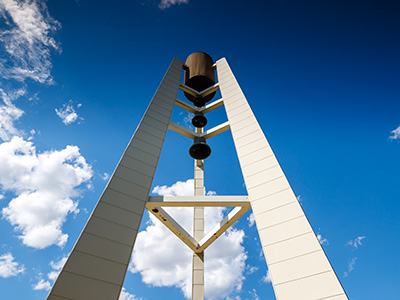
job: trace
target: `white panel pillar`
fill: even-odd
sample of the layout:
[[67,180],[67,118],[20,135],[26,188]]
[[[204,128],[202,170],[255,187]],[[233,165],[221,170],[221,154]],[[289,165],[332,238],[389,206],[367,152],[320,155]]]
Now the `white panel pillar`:
[[225,58],[216,62],[219,84],[237,153],[254,215],[261,242],[277,299],[282,300],[297,300],[348,299],[319,242],[291,188],[250,107],[235,78]]
[[[192,273],[192,300],[204,300],[204,251],[198,253],[193,252]],[[194,196],[204,196],[204,160],[194,160],[195,164],[194,169]],[[204,207],[194,207],[193,237],[197,241],[201,241],[204,236]],[[204,129],[200,128],[196,128],[196,133],[202,133]]]
[[130,260],[131,254],[140,224],[153,179],[176,98],[179,88],[183,63],[179,59],[174,59],[153,98],[148,108],[107,185],[86,225],[47,298],[49,300],[73,299],[78,300],[118,300]]

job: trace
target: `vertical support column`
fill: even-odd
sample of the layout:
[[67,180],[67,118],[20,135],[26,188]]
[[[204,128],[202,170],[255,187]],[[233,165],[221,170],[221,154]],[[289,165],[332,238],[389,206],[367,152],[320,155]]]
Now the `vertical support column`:
[[[192,276],[192,300],[204,300],[204,252],[199,253],[193,253]],[[195,160],[194,173],[194,196],[204,196],[204,160]],[[194,210],[193,236],[195,240],[200,241],[204,236],[204,207],[195,207]],[[203,132],[202,128],[196,128],[196,132],[199,133]]]
[[183,63],[179,59],[174,59],[169,68],[125,151],[78,240],[70,254],[67,261],[54,284],[46,300],[59,300],[63,299],[78,300],[117,300],[120,294],[146,203],[169,123],[179,87]]
[[264,253],[268,266],[277,300],[306,299],[322,299],[343,300],[348,299],[317,238],[293,192],[277,160],[254,115],[225,58],[217,60],[217,69],[220,88],[236,149],[255,219]]

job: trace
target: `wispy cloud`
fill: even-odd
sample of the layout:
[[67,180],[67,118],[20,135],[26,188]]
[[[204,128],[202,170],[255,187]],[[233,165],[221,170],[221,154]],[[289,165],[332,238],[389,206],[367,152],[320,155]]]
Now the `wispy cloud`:
[[[0,21],[3,25],[0,34],[0,72],[1,76],[0,85],[0,138],[4,141],[9,141],[13,136],[23,134],[17,129],[14,124],[24,113],[21,109],[17,108],[14,103],[16,99],[26,94],[28,79],[44,84],[52,84],[54,83],[51,73],[52,64],[50,59],[52,50],[60,51],[59,47],[52,36],[56,30],[60,27],[59,23],[50,17],[44,1],[38,0],[27,1],[5,0],[0,0]],[[38,92],[28,100],[37,98]]]
[[392,135],[390,136],[389,137],[390,140],[393,140],[400,139],[400,126],[398,127],[392,131],[391,130]]
[[121,294],[120,295],[119,300],[142,300],[142,298],[139,298],[134,295],[129,293],[130,292],[127,292],[125,288],[122,288]]
[[45,2],[36,0],[30,1],[0,0],[0,15],[4,20],[6,27],[0,34],[0,38],[1,46],[0,51],[3,57],[0,61],[0,72],[5,79],[14,79],[19,81],[23,81],[28,78],[41,83],[54,83],[50,73],[52,66],[50,59],[51,50],[59,50],[59,47],[51,35],[60,27],[59,23],[50,17]]
[[20,238],[25,245],[36,248],[45,248],[54,244],[63,247],[69,235],[62,233],[62,227],[69,213],[79,213],[77,200],[72,200],[79,198],[82,192],[80,188],[81,184],[89,182],[93,173],[91,167],[80,153],[78,146],[69,146],[61,150],[53,150],[37,154],[35,147],[32,142],[26,141],[19,137],[13,137],[11,141],[0,144],[0,185],[4,191],[11,191],[16,195],[2,211],[3,217],[11,223],[20,234]]
[[262,279],[262,281],[266,283],[270,283],[272,282],[269,270],[267,270],[266,274]]
[[46,280],[42,278],[43,274],[39,274],[39,281],[35,284],[33,285],[33,289],[36,290],[50,290],[52,283],[57,277],[67,260],[67,256],[63,256],[60,260],[56,261],[51,261],[50,264],[52,271],[47,274],[47,276],[49,280]]
[[[148,226],[138,234],[130,267],[130,271],[134,273],[139,272],[144,283],[154,286],[174,286],[181,289],[186,298],[190,298],[191,292],[191,270],[192,252],[157,219],[150,215],[150,220]],[[243,230],[230,229],[206,250],[205,273],[205,292],[206,298],[226,298],[233,293],[241,289],[244,277],[246,254],[242,245],[244,237]],[[170,186],[157,186],[152,192],[161,195],[193,195],[193,178],[184,182],[180,181]],[[172,215],[180,225],[192,233],[193,208],[169,208],[168,213]],[[223,208],[206,208],[205,233],[223,218]]]
[[6,278],[14,276],[16,276],[20,273],[22,273],[25,271],[25,267],[19,263],[14,261],[14,257],[11,253],[7,253],[0,256],[0,277]]
[[159,4],[159,8],[161,9],[165,9],[170,7],[170,6],[178,4],[179,5],[183,3],[185,3],[185,4],[189,2],[189,0],[161,0],[161,2]]
[[40,278],[38,282],[31,287],[35,290],[47,290],[47,291],[51,289],[51,285],[50,282],[45,280],[46,279]]
[[19,89],[9,93],[7,93],[2,89],[0,87],[0,97],[3,103],[0,107],[0,139],[4,141],[10,141],[11,137],[16,135],[20,135],[21,133],[16,127],[15,129],[14,122],[22,116],[24,112],[13,104],[13,101],[24,94],[25,94],[25,89]]
[[59,109],[55,109],[57,115],[61,118],[62,122],[66,125],[68,125],[77,121],[78,120],[83,120],[83,118],[79,116],[76,112],[76,109],[81,107],[83,105],[79,104],[75,105],[73,101],[69,100],[67,103],[63,104],[62,108]]
[[344,272],[344,277],[348,277],[349,273],[353,271],[354,269],[355,264],[357,259],[357,257],[356,257],[352,258],[352,259],[348,261],[348,271],[346,272]]
[[249,223],[249,227],[252,227],[255,223],[254,213],[252,212],[247,219],[247,220]]
[[354,248],[355,249],[357,249],[360,245],[361,247],[362,243],[361,241],[367,237],[365,236],[360,236],[358,237],[353,240],[348,241],[346,244],[346,246],[350,246]]
[[317,238],[320,244],[323,245],[329,245],[329,241],[325,238],[323,238],[321,234],[318,233],[317,236]]

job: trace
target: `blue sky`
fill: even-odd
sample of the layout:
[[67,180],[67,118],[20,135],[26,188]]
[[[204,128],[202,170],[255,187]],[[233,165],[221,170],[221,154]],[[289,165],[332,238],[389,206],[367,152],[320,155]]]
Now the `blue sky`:
[[[282,167],[350,299],[398,299],[399,287],[400,175],[400,116],[399,5],[392,1],[212,1],[208,0],[76,1],[30,1],[0,0],[0,288],[3,299],[43,299],[81,231],[173,57],[183,60],[192,52],[205,51],[215,59],[226,57]],[[209,299],[275,299],[250,211],[234,227],[206,251],[206,294]],[[143,219],[134,258],[124,284],[122,300],[185,299],[188,295],[188,273],[190,269],[190,252],[146,213]],[[188,153],[191,141],[169,131],[153,184],[154,194],[189,194],[192,188],[193,162]],[[222,195],[246,195],[230,132],[226,132],[210,140],[212,154],[205,162],[205,190]],[[164,240],[165,260],[145,260],[155,247],[158,235]],[[209,114],[209,128],[227,120],[221,108]],[[175,107],[172,121],[188,127],[187,113]],[[180,210],[172,212],[185,226],[190,227],[190,215]],[[227,212],[220,209],[207,213],[209,226]],[[231,266],[230,275],[221,280],[225,265]]]

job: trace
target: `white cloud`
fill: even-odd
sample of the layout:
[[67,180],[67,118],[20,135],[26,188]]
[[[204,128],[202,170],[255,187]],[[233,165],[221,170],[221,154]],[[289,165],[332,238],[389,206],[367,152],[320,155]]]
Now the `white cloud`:
[[163,185],[165,186],[157,186],[153,189],[152,193],[154,193],[163,196],[169,195],[174,196],[189,196],[193,195],[194,187],[194,179],[190,179],[184,182],[180,181],[178,181],[171,186]]
[[348,241],[346,244],[346,246],[350,246],[354,248],[355,249],[357,249],[359,245],[360,247],[362,244],[362,242],[361,241],[367,237],[363,236],[360,236],[358,237],[353,240]]
[[104,173],[101,177],[104,181],[108,180],[110,177],[110,175],[108,173],[104,172]]
[[59,261],[51,261],[50,264],[51,268],[52,266],[53,271],[49,272],[47,275],[50,280],[54,281],[57,277],[66,262],[68,257],[67,256],[63,256]]
[[357,258],[358,257],[356,257],[352,258],[352,259],[348,261],[348,271],[346,272],[344,272],[344,277],[348,277],[349,273],[354,270],[354,266],[356,262]]
[[249,223],[249,227],[252,227],[253,226],[255,222],[254,213],[252,212],[247,219]]
[[52,261],[49,263],[51,267],[53,270],[47,274],[47,276],[49,280],[46,280],[42,278],[43,274],[39,274],[39,282],[32,286],[34,290],[50,290],[52,285],[50,281],[54,282],[67,260],[67,256],[63,256],[59,261]]
[[138,298],[134,295],[127,292],[125,288],[122,288],[121,294],[120,295],[119,300],[140,300],[143,298]]
[[53,150],[37,154],[34,144],[19,137],[13,137],[11,141],[0,144],[0,185],[4,191],[11,191],[17,196],[9,202],[8,206],[2,209],[2,215],[21,233],[19,237],[25,245],[42,249],[54,244],[63,247],[69,236],[62,232],[62,226],[68,214],[79,212],[77,200],[73,200],[81,195],[80,185],[88,182],[92,176],[91,166],[88,165],[76,146],[69,146],[61,150]]
[[25,267],[17,262],[14,262],[14,258],[12,254],[11,253],[7,253],[0,256],[0,277],[7,278],[12,276],[16,276],[20,273],[22,273],[25,271]]
[[178,4],[179,5],[183,3],[188,3],[189,0],[161,0],[160,5],[159,3],[159,8],[162,9],[164,9],[170,7],[170,6]]
[[400,126],[398,127],[392,131],[391,130],[392,135],[390,136],[389,137],[390,140],[400,139]]
[[250,275],[248,274],[252,274],[258,270],[258,267],[254,266],[246,266],[246,271],[247,269],[246,274]]
[[[139,233],[135,244],[130,271],[134,273],[139,272],[144,283],[154,286],[179,287],[186,298],[190,298],[191,292],[191,273],[192,251],[185,245],[160,222],[150,214],[150,220],[147,227]],[[245,262],[247,258],[245,251],[242,245],[244,236],[243,230],[236,230],[231,228],[205,251],[205,297],[211,299],[224,298],[241,289],[244,278]],[[171,186],[156,186],[152,192],[161,195],[193,195],[193,178],[185,182],[179,181]],[[165,208],[188,232],[192,232],[193,208]],[[224,208],[205,208],[205,233],[217,223],[222,220]]]
[[251,296],[253,300],[259,300],[259,295],[258,297],[256,289],[253,288],[251,292],[250,290],[249,293]]
[[272,282],[269,270],[267,270],[266,274],[262,279],[262,281],[266,283],[270,283]]
[[0,97],[3,103],[4,104],[0,104],[0,138],[4,141],[9,141],[12,136],[21,134],[19,130],[15,128],[14,123],[17,120],[22,116],[24,112],[13,104],[13,101],[24,94],[25,94],[25,89],[21,89],[11,92],[7,93],[2,89],[0,87]]
[[318,233],[317,236],[317,238],[320,244],[323,245],[329,245],[329,243],[327,239],[322,237],[322,235]]
[[[57,115],[61,118],[62,122],[66,125],[73,123],[78,120],[78,119],[83,120],[83,118],[78,116],[78,115],[75,110],[74,105],[72,100],[71,100],[67,103],[63,104],[62,108],[59,109],[55,109]],[[75,107],[77,108],[81,107],[81,104],[79,104]]]
[[39,282],[33,285],[33,289],[36,290],[47,290],[47,291],[51,289],[51,285],[50,282],[43,279],[40,279]]
[[59,48],[55,41],[50,35],[60,27],[59,23],[50,17],[45,2],[36,0],[30,1],[0,0],[0,17],[4,18],[5,28],[0,35],[0,47],[4,47],[4,54],[7,56],[0,60],[0,72],[4,79],[14,79],[22,82],[26,79],[29,78],[40,83],[53,83],[50,72],[52,65],[49,59],[51,50]]

